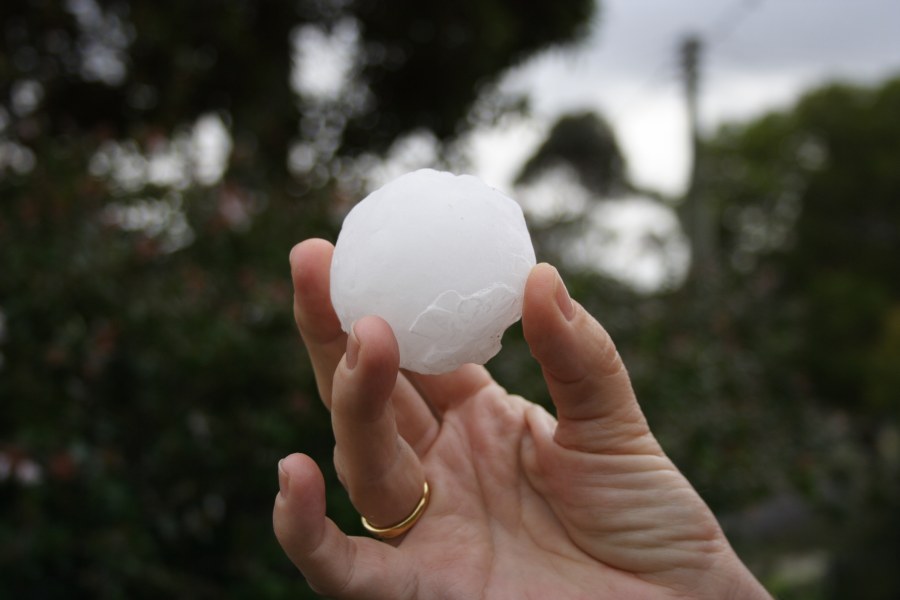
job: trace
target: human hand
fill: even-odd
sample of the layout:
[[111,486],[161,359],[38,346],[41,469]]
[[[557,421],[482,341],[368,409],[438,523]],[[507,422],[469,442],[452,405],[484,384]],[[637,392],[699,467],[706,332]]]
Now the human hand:
[[584,309],[570,299],[554,268],[544,264],[533,268],[524,293],[523,324],[525,338],[543,371],[558,417],[527,400],[507,394],[482,367],[468,364],[449,374],[429,376],[399,371],[398,347],[388,324],[374,316],[356,321],[351,337],[343,333],[329,299],[329,272],[333,247],[323,240],[307,240],[291,252],[296,320],[313,365],[322,399],[331,412],[336,445],[334,464],[355,508],[374,525],[397,523],[411,513],[421,497],[425,477],[433,493],[424,515],[404,537],[389,541],[347,536],[325,516],[325,488],[321,472],[309,456],[294,453],[279,463],[280,487],[273,514],[275,533],[282,547],[313,588],[324,595],[347,599],[478,598],[747,598],[770,598],[730,548],[711,511],[658,446],[638,405],[625,368],[608,334]]

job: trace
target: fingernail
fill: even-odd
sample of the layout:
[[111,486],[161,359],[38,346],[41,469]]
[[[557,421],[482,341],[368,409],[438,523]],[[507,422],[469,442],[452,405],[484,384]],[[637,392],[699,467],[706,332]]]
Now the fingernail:
[[556,297],[558,305],[565,318],[570,321],[574,318],[576,311],[575,305],[570,296],[564,283],[557,272]]
[[287,495],[289,489],[290,479],[289,475],[285,469],[283,464],[285,459],[280,459],[278,465],[278,472],[280,495]]
[[360,344],[355,333],[355,323],[350,329],[346,352],[346,364],[349,369],[354,369],[357,363],[360,348]]

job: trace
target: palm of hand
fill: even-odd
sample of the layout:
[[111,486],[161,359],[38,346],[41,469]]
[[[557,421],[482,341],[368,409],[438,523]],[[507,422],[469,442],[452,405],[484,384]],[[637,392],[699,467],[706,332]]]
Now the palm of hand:
[[[657,454],[601,456],[563,449],[546,437],[554,420],[542,409],[518,397],[508,396],[500,386],[488,385],[446,411],[437,438],[422,460],[435,491],[428,513],[398,548],[422,573],[415,586],[421,597],[439,597],[438,590],[457,590],[457,598],[621,598],[664,597],[674,593],[654,581],[656,560],[647,556],[654,546],[668,548],[665,531],[626,522],[634,510],[664,510],[668,501],[654,502],[683,481],[669,462]],[[697,523],[695,540],[684,540],[686,546],[709,539],[712,523]],[[597,466],[605,462],[610,487],[596,488]],[[597,527],[597,507],[608,508]],[[691,556],[691,560],[702,562],[704,551]],[[590,485],[577,485],[578,478],[590,481]]]

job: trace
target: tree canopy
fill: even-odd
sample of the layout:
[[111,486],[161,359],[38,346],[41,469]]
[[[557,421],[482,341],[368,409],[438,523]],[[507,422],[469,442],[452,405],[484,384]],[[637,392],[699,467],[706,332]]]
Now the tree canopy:
[[[587,0],[552,3],[497,0],[448,3],[307,1],[297,2],[130,2],[122,0],[21,1],[0,3],[0,432],[0,596],[14,598],[249,598],[314,597],[275,542],[270,519],[278,458],[301,449],[327,461],[331,453],[330,429],[292,321],[288,250],[306,236],[334,237],[338,216],[351,200],[335,182],[346,157],[382,151],[404,133],[426,127],[443,140],[470,126],[469,107],[507,67],[548,45],[573,41],[586,28],[595,4]],[[297,88],[299,39],[321,40],[339,34],[349,40],[349,89],[324,100]],[[289,168],[296,145],[314,145],[316,174]],[[328,499],[333,518],[352,531],[358,522],[343,495]]]
[[796,354],[818,399],[848,408],[880,411],[896,409],[886,385],[897,380],[882,368],[891,359],[878,353],[897,344],[892,337],[900,293],[900,263],[894,258],[900,245],[900,172],[893,165],[900,164],[900,149],[895,142],[900,136],[900,79],[873,89],[837,84],[808,93],[791,112],[771,114],[745,126],[725,128],[709,147],[710,192],[720,208],[724,258],[741,272],[763,267],[778,269],[780,298],[785,308],[796,306],[803,333]]
[[553,168],[566,167],[571,168],[583,186],[598,196],[609,196],[629,189],[623,157],[611,127],[602,117],[593,112],[565,114],[552,127],[546,138],[521,168],[516,180],[516,184],[527,184]]

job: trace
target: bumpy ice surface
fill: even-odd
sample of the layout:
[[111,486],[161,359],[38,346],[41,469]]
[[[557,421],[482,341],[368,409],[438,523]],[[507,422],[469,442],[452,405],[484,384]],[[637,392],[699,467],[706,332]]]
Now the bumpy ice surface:
[[535,254],[519,204],[474,177],[424,169],[404,175],[365,197],[346,217],[336,245],[331,272],[331,300],[345,332],[360,317],[377,314],[390,324],[399,342],[401,367],[425,374],[448,372],[467,362],[483,364],[500,350],[503,331],[521,317],[524,288],[528,273],[535,263]]

